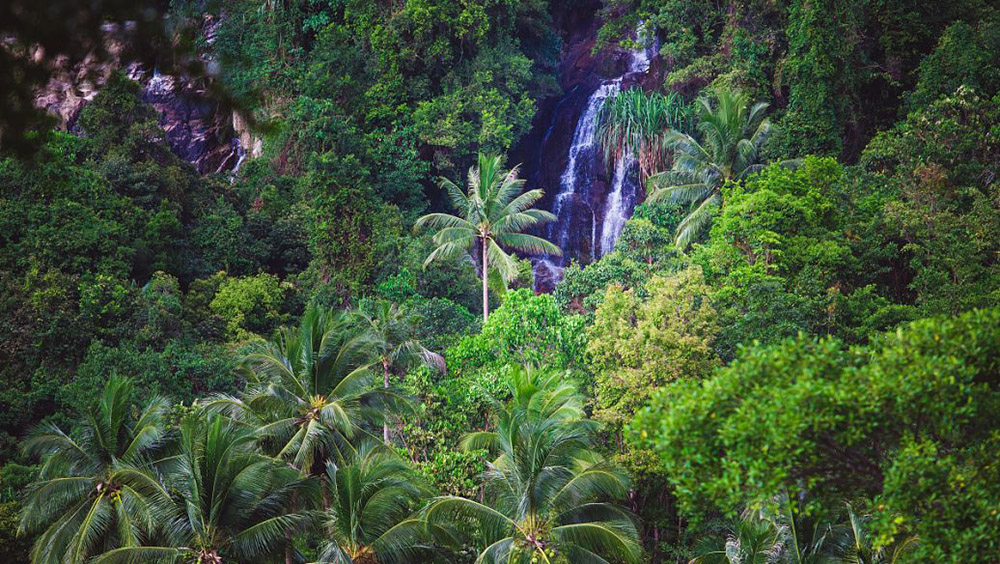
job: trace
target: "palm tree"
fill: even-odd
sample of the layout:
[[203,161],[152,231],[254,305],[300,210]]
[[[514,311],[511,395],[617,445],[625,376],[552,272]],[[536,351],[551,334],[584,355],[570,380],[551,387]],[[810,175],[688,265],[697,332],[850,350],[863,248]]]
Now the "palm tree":
[[759,514],[772,523],[774,528],[780,532],[782,544],[784,545],[784,562],[791,564],[825,564],[834,562],[832,555],[842,534],[839,528],[832,524],[793,509],[792,498],[784,491],[758,510]]
[[905,557],[917,544],[918,538],[914,536],[903,537],[886,546],[875,548],[870,531],[871,516],[857,513],[849,503],[846,507],[847,521],[846,525],[847,533],[844,537],[843,548],[839,551],[837,564],[896,564],[903,561]]
[[691,560],[689,564],[777,564],[785,562],[782,558],[785,550],[785,530],[763,516],[760,512],[747,509],[740,518],[734,521],[727,536],[721,545],[716,545],[716,539],[710,539],[694,550],[699,554]]
[[656,171],[662,170],[670,156],[666,138],[672,130],[687,131],[690,113],[679,95],[672,92],[666,95],[654,92],[647,94],[640,88],[631,88],[606,101],[601,110],[598,135],[604,151],[605,160],[609,165],[625,157],[629,153],[636,157],[642,179],[646,179]]
[[253,427],[265,452],[289,461],[304,474],[322,474],[325,458],[332,456],[342,458],[353,449],[350,441],[357,435],[366,433],[367,424],[379,419],[392,395],[378,387],[368,364],[370,360],[363,336],[352,324],[352,318],[345,313],[311,306],[306,311],[298,328],[283,328],[274,342],[260,344],[241,361],[251,381],[242,397],[215,394],[203,403],[208,411],[224,413]]
[[478,154],[478,164],[469,169],[467,192],[463,192],[457,184],[445,178],[440,178],[440,185],[447,193],[453,205],[461,216],[444,213],[431,213],[418,219],[414,229],[432,228],[436,230],[433,240],[436,247],[424,262],[425,266],[435,260],[458,256],[478,245],[482,270],[483,320],[488,321],[488,284],[490,268],[495,269],[505,281],[513,280],[518,274],[518,261],[505,251],[503,247],[534,253],[561,254],[560,248],[545,239],[523,233],[527,229],[555,219],[550,212],[531,208],[544,194],[540,188],[521,193],[525,180],[518,178],[518,166],[506,171],[501,170],[502,160],[500,156]]
[[667,136],[666,145],[674,149],[673,164],[671,170],[652,175],[648,181],[651,201],[666,199],[682,202],[691,202],[695,207],[678,225],[676,233],[676,245],[682,249],[690,245],[708,223],[714,209],[722,205],[722,189],[726,182],[741,180],[760,169],[760,150],[772,129],[764,114],[769,104],[763,103],[751,104],[749,97],[737,91],[718,89],[713,92],[715,98],[703,97],[696,102],[697,126],[697,137],[676,130]]
[[[822,521],[794,511],[786,491],[761,505],[745,509],[740,518],[733,523],[730,533],[720,547],[711,540],[704,544],[700,555],[692,560],[692,564],[732,564],[749,562],[791,564],[889,564],[913,545],[910,538],[887,549],[877,550],[872,548],[866,525],[866,518],[858,517],[848,503],[847,510],[848,520],[846,524]],[[892,559],[883,559],[888,554],[894,555]]]
[[428,497],[428,488],[401,459],[382,445],[372,442],[362,444],[348,462],[341,467],[332,462],[328,463],[326,485],[331,504],[324,514],[325,543],[320,547],[318,564],[351,564],[372,563],[387,564],[411,561],[416,554],[429,548],[422,540],[423,525],[421,520],[410,516],[420,503]]
[[162,423],[169,404],[162,398],[154,397],[142,408],[137,417],[132,416],[134,385],[127,379],[112,374],[97,405],[83,414],[80,432],[71,437],[53,424],[44,424],[31,434],[24,445],[26,453],[42,457],[43,465],[38,479],[27,492],[19,530],[22,534],[44,529],[33,546],[31,557],[33,563],[84,562],[94,555],[114,547],[138,545],[149,537],[156,525],[153,507],[167,497],[167,492],[158,481],[152,468],[152,458],[165,439]]
[[[364,344],[382,368],[384,389],[388,390],[390,386],[390,375],[397,372],[413,362],[420,361],[443,370],[444,366],[443,357],[424,348],[414,337],[414,326],[417,320],[397,305],[381,299],[368,307],[359,309],[357,315],[364,338]],[[388,417],[383,424],[383,441],[389,443]]]
[[171,459],[164,473],[173,494],[172,503],[159,509],[159,519],[163,529],[159,543],[113,549],[97,558],[95,564],[129,563],[134,564],[147,562],[217,564],[224,562],[246,564],[281,561],[291,532],[303,529],[310,521],[309,514],[292,512],[289,508],[311,496],[317,491],[315,481],[301,477],[298,471],[260,453],[256,448],[256,438],[252,430],[217,415],[189,418],[181,423],[179,453]]
[[621,471],[598,456],[591,448],[591,437],[596,425],[584,417],[582,397],[564,379],[564,373],[515,370],[507,383],[512,398],[507,406],[494,398],[495,430],[469,434],[463,438],[462,446],[466,449],[489,448],[498,454],[483,475],[492,502],[487,504],[452,496],[436,498],[426,509],[425,518],[429,524],[436,525],[466,521],[478,523],[485,543],[477,562],[552,563],[560,554],[570,562],[636,562],[640,554],[636,528],[630,514],[616,505],[600,500],[620,498],[627,493],[627,479]]

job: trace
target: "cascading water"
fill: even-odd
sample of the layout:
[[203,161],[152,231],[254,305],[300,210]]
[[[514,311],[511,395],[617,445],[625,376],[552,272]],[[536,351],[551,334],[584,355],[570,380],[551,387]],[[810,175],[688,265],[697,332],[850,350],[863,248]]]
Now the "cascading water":
[[[577,124],[569,151],[568,163],[560,179],[560,190],[555,199],[552,212],[557,216],[558,220],[550,229],[555,236],[554,242],[561,247],[565,248],[570,230],[574,222],[573,207],[566,205],[576,197],[579,188],[586,188],[591,178],[592,161],[599,155],[599,148],[596,137],[599,113],[606,99],[615,95],[620,91],[621,78],[601,84],[590,97],[585,110]],[[591,249],[596,235],[596,219],[591,212]]]
[[631,153],[627,153],[616,162],[612,189],[608,196],[605,211],[600,240],[599,251],[601,257],[612,250],[626,223],[635,207],[637,194],[636,185],[637,161]]
[[219,173],[229,164],[234,156],[235,158],[235,163],[229,173],[229,178],[231,183],[234,183],[236,179],[240,169],[244,162],[247,156],[247,152],[240,141],[238,137],[234,137],[232,142],[233,148],[229,158],[226,159],[220,167]]
[[[600,112],[605,102],[621,91],[623,82],[648,71],[654,45],[648,42],[646,48],[628,52],[629,57],[625,72],[620,76],[602,81],[589,96],[583,111],[576,123],[566,159],[566,166],[559,178],[559,190],[553,200],[551,211],[558,218],[547,226],[546,233],[547,238],[561,248],[566,256],[556,257],[546,255],[535,258],[536,287],[549,286],[561,277],[564,265],[573,258],[588,256],[593,260],[612,250],[637,202],[638,172],[636,159],[630,154],[626,154],[616,162],[609,189],[601,202],[600,193],[590,194],[598,176],[604,176],[603,154],[597,136]],[[589,227],[589,242],[582,231]],[[641,31],[637,36],[642,39]]]

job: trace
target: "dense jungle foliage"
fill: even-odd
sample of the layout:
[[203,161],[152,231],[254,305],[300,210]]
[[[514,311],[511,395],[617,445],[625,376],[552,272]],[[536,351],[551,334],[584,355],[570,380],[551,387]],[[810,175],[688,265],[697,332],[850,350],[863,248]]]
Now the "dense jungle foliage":
[[[214,21],[213,36],[175,42],[218,63],[213,80],[261,140],[262,153],[235,172],[202,175],[170,150],[158,116],[124,72],[113,72],[70,131],[10,129],[29,123],[15,82],[28,76],[15,64],[0,72],[7,139],[27,140],[0,154],[0,562],[345,563],[515,562],[1000,563],[1000,116],[1000,6],[988,0],[946,2],[887,0],[482,0],[174,0],[149,4],[175,22]],[[657,40],[663,80],[610,101],[599,135],[610,158],[628,149],[638,156],[648,192],[611,252],[586,266],[573,263],[551,293],[535,293],[527,252],[556,251],[535,226],[552,220],[506,158],[528,134],[541,101],[559,96],[558,66],[567,38],[591,11],[600,23],[593,52],[633,45],[637,25]],[[29,3],[9,5],[26,41],[45,41],[103,21],[89,11],[76,28],[27,17]],[[18,30],[4,24],[0,63],[18,60]],[[107,2],[108,17],[134,17],[133,7]]]

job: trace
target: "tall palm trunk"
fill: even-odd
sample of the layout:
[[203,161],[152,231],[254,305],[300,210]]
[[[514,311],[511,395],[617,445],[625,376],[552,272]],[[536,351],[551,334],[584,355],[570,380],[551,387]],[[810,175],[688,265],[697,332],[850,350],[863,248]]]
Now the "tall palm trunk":
[[483,310],[483,320],[484,324],[487,322],[489,313],[488,294],[488,262],[487,255],[488,241],[486,237],[482,237],[482,288]]
[[[383,359],[382,361],[384,374],[384,387],[387,391],[389,387],[389,383],[390,365],[388,360]],[[390,441],[388,419],[386,416],[383,423],[383,435],[384,443],[388,446]]]
[[[285,545],[285,564],[294,564],[294,547],[291,530],[287,530],[285,533],[286,544]],[[297,500],[298,494],[293,492],[291,507],[294,508],[297,504]],[[324,486],[323,492],[325,497],[326,492]]]

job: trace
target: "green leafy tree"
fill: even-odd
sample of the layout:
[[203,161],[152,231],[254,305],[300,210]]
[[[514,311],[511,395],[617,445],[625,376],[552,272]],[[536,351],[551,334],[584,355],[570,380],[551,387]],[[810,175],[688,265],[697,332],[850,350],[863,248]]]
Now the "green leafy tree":
[[506,404],[494,398],[494,430],[471,433],[462,439],[464,449],[486,448],[498,454],[484,474],[489,502],[483,503],[459,497],[441,497],[433,501],[426,510],[425,518],[430,524],[454,523],[468,519],[478,524],[483,539],[478,562],[499,563],[609,561],[638,562],[640,554],[636,529],[630,514],[609,500],[620,499],[628,490],[627,476],[594,452],[590,442],[596,423],[585,418],[582,398],[561,372],[527,369],[511,371],[507,384],[511,400]]
[[[883,223],[880,203],[849,208],[843,204],[852,188],[846,169],[831,158],[805,157],[793,171],[776,162],[741,184],[728,186],[725,207],[714,217],[708,241],[692,254],[692,261],[702,265],[711,289],[711,302],[720,314],[721,331],[716,348],[726,361],[734,357],[739,344],[756,340],[768,345],[801,332],[837,335],[852,343],[865,341],[869,334],[889,328],[907,319],[908,307],[890,301],[883,276],[887,269],[876,246],[880,237],[868,225]],[[853,233],[866,231],[873,234],[862,243]]]
[[394,453],[375,443],[369,442],[360,446],[350,459],[341,465],[331,462],[327,464],[326,485],[330,502],[323,514],[326,541],[319,549],[318,563],[341,564],[375,562],[387,564],[412,561],[415,556],[430,549],[423,535],[424,529],[421,519],[412,516],[420,503],[428,497],[429,489],[409,467]]
[[624,291],[615,283],[609,287],[595,313],[593,322],[587,329],[587,357],[594,379],[591,404],[594,418],[603,422],[616,461],[626,469],[633,481],[629,507],[639,515],[643,524],[645,545],[655,562],[667,544],[678,542],[663,538],[676,532],[678,519],[675,496],[655,453],[648,449],[636,449],[624,443],[622,430],[657,390],[679,379],[703,379],[720,363],[713,350],[713,343],[719,331],[716,312],[708,301],[708,289],[697,266],[670,275],[654,274],[645,285],[633,290]]
[[30,486],[25,499],[19,531],[23,533],[41,531],[30,554],[33,563],[82,562],[111,548],[136,546],[148,541],[161,523],[156,508],[165,501],[168,495],[151,466],[152,459],[164,441],[163,419],[168,405],[163,398],[153,398],[135,415],[131,401],[134,393],[133,384],[127,379],[113,375],[108,381],[103,394],[96,406],[84,412],[78,434],[71,436],[52,424],[44,424],[31,434],[24,444],[25,452],[43,457],[43,465],[37,481]]
[[341,459],[355,449],[350,440],[368,434],[367,425],[379,418],[381,401],[386,395],[377,384],[369,364],[370,358],[363,339],[346,314],[314,306],[307,309],[298,328],[283,328],[274,342],[257,343],[241,362],[250,380],[243,396],[216,395],[206,399],[206,409],[224,413],[245,422],[253,429],[265,452],[288,461],[304,474],[321,474],[326,458]]
[[865,24],[864,10],[852,2],[819,4],[797,0],[788,4],[788,54],[785,61],[790,76],[788,110],[781,122],[781,149],[787,154],[798,156],[813,153],[821,155],[837,155],[843,152],[845,132],[849,120],[859,120],[861,88],[865,83],[865,73],[860,71],[864,54],[862,48],[862,30]]
[[667,145],[675,150],[671,170],[655,174],[649,178],[651,200],[670,199],[682,202],[691,202],[694,207],[677,227],[676,242],[678,247],[685,248],[700,234],[710,219],[712,211],[723,204],[723,186],[729,181],[740,181],[759,169],[760,150],[770,132],[770,121],[763,115],[769,105],[762,102],[751,104],[750,98],[736,90],[717,89],[712,92],[712,97],[702,97],[696,102],[697,132],[695,136],[680,132],[673,132],[666,139]]
[[896,126],[873,139],[862,156],[862,167],[872,173],[871,183],[889,189],[883,198],[885,235],[897,244],[896,253],[905,262],[901,274],[913,295],[900,298],[912,300],[924,315],[954,314],[978,307],[989,307],[1000,304],[1000,199],[1000,188],[995,171],[1000,142],[995,132],[1000,122],[1000,95],[984,96],[964,87],[910,115]]
[[1000,89],[1000,21],[1000,11],[988,8],[977,18],[966,21],[954,21],[941,35],[934,50],[920,61],[919,78],[907,101],[910,109],[917,109],[930,104],[940,98],[951,95],[961,86],[986,94],[995,93]]
[[256,242],[248,231],[245,219],[231,203],[221,196],[215,201],[206,205],[191,228],[191,243],[198,251],[198,259],[195,259],[198,275],[208,275],[223,270],[231,273],[250,274],[258,269],[258,258],[262,253],[255,246]]
[[707,299],[708,289],[699,269],[693,267],[668,277],[654,276],[646,285],[649,299],[639,300],[633,291],[623,291],[619,285],[609,287],[602,303],[595,312],[593,325],[588,328],[587,351],[597,374],[595,386],[595,417],[610,424],[616,431],[632,419],[636,411],[644,406],[652,393],[669,382],[685,378],[704,378],[720,363],[712,349],[713,342],[719,331],[716,312]]
[[656,449],[687,514],[699,519],[707,506],[732,511],[746,502],[746,497],[787,490],[809,494],[799,509],[831,513],[842,509],[844,499],[876,499],[871,508],[873,547],[888,546],[914,535],[921,539],[913,549],[913,561],[964,562],[970,554],[988,554],[995,549],[996,506],[1000,497],[1000,466],[986,453],[997,447],[999,392],[996,378],[1000,325],[1000,311],[992,309],[916,321],[878,339],[871,346],[847,348],[837,340],[799,337],[771,347],[745,350],[740,359],[703,382],[679,382],[661,390],[632,425],[639,445]]
[[254,430],[239,425],[221,416],[189,417],[181,423],[178,453],[166,463],[164,475],[172,493],[172,503],[157,508],[157,521],[163,527],[155,543],[116,548],[105,553],[94,561],[99,564],[155,562],[160,563],[214,563],[231,562],[243,564],[277,562],[284,559],[289,533],[304,529],[310,522],[309,514],[289,510],[296,504],[308,500],[316,492],[315,483],[302,477],[295,469],[262,454],[257,450]]
[[482,271],[483,318],[485,323],[489,316],[488,289],[490,268],[495,269],[505,281],[515,279],[519,272],[518,261],[501,247],[505,247],[530,252],[542,252],[561,255],[561,250],[549,241],[522,232],[527,229],[555,219],[550,212],[531,208],[544,194],[540,188],[521,193],[525,180],[517,178],[518,167],[504,172],[501,167],[502,157],[480,154],[477,165],[470,168],[468,189],[465,193],[452,181],[442,178],[440,184],[461,216],[439,213],[428,214],[418,219],[416,229],[430,228],[436,230],[434,237],[435,249],[426,259],[425,265],[435,260],[452,258],[478,245]]
[[79,127],[85,132],[87,138],[92,140],[96,154],[113,151],[131,159],[150,156],[156,156],[167,159],[171,158],[167,150],[164,133],[157,123],[157,114],[155,108],[142,102],[140,85],[121,72],[112,72],[91,105],[81,112],[78,122]]
[[482,308],[481,284],[475,264],[468,260],[468,255],[455,256],[450,260],[438,260],[425,266],[423,264],[429,254],[436,248],[430,234],[412,238],[402,251],[400,258],[403,267],[413,275],[413,288],[417,294],[429,298],[445,298],[462,306],[471,312],[480,312]]
[[464,307],[446,298],[427,298],[416,296],[406,301],[403,306],[411,315],[420,320],[416,327],[415,337],[431,351],[442,351],[453,345],[463,338],[478,331],[480,327],[480,320],[477,316]]
[[231,278],[227,277],[223,279],[209,305],[210,310],[225,320],[228,336],[235,340],[246,340],[269,334],[285,318],[282,311],[291,285],[282,283],[277,276],[265,273],[253,276]]
[[33,539],[18,534],[18,527],[20,520],[20,505],[15,501],[0,502],[0,557],[6,562],[30,562],[30,551]]
[[[537,295],[529,289],[517,289],[507,293],[503,303],[483,326],[481,333],[468,336],[445,352],[450,373],[460,378],[473,378],[478,375],[487,375],[493,378],[518,364],[538,364],[560,369],[576,369],[581,367],[585,353],[585,321],[582,317],[562,315],[552,295]],[[494,382],[493,391],[503,387],[502,382]]]
[[394,252],[399,242],[402,218],[397,208],[383,202],[374,193],[363,173],[362,166],[353,154],[340,155],[335,150],[316,155],[311,172],[301,179],[300,188],[310,204],[311,215],[310,246],[313,259],[310,270],[317,286],[326,287],[345,307],[353,297],[365,293],[372,286],[380,263]]

